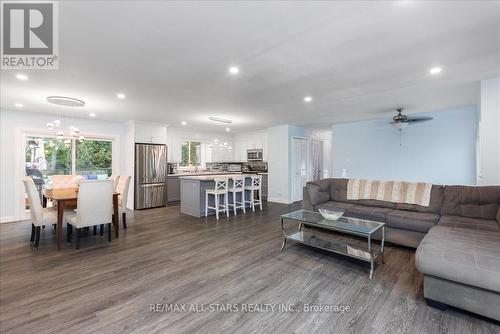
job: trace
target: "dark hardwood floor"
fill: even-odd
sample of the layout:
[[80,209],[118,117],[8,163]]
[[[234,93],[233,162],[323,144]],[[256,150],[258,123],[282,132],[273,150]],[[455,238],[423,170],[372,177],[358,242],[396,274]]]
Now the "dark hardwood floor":
[[[422,277],[414,267],[414,250],[395,246],[386,247],[386,263],[377,267],[372,281],[368,280],[368,264],[289,242],[284,252],[280,252],[282,238],[278,216],[299,207],[267,203],[263,210],[216,221],[214,217],[199,219],[180,214],[178,205],[127,214],[128,229],[120,231],[120,238],[108,243],[105,236],[85,235],[78,252],[73,245],[64,244],[60,252],[55,250],[55,234],[49,226],[42,233],[39,249],[34,251],[29,244],[30,222],[2,224],[0,230],[0,333],[197,333],[490,333],[500,333],[500,326],[475,316],[452,309],[443,312],[426,305],[422,295]],[[349,312],[241,312],[242,304],[291,304],[301,311],[305,304],[345,305],[351,307]],[[205,312],[150,312],[151,303],[205,304]],[[237,312],[211,312],[209,304],[235,304],[241,309]]]

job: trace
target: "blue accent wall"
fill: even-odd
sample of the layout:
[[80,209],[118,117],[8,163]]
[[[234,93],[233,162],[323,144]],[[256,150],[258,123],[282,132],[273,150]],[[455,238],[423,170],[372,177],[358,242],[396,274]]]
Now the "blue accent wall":
[[400,133],[390,124],[388,119],[335,124],[332,129],[332,146],[333,176],[340,177],[342,168],[347,168],[348,177],[384,180],[396,180],[430,182],[437,184],[475,184],[476,174],[476,137],[478,125],[478,111],[476,107],[467,107],[420,114],[411,116],[432,116],[434,120],[409,126]]

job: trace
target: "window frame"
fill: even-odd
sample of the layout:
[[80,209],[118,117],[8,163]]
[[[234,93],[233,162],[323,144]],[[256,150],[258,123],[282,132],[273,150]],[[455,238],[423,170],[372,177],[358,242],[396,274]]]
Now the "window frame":
[[[182,141],[181,148],[181,167],[192,167],[201,166],[201,157],[202,153],[201,152],[201,148],[202,142],[198,141],[191,140],[187,140],[183,142]],[[194,143],[198,144],[198,145],[200,149],[198,162],[196,164],[192,164],[191,161],[191,152],[192,144]],[[188,148],[187,146],[188,160],[187,158],[188,164],[186,165],[182,165],[183,156],[183,146],[187,144]]]

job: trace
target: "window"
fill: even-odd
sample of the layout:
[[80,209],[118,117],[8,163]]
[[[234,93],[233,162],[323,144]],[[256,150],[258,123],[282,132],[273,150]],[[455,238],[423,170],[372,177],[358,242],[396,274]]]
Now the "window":
[[112,141],[98,140],[86,139],[84,140],[78,140],[75,142],[76,154],[76,174],[81,175],[91,175],[107,177],[111,175],[112,171]]
[[29,175],[33,175],[47,180],[51,175],[65,175],[72,174],[72,152],[71,143],[69,144],[65,143],[54,138],[28,137],[26,142],[25,159],[26,173]]
[[76,174],[83,175],[90,179],[101,178],[105,178],[111,175],[112,171],[112,141],[100,139],[86,139],[82,140],[70,139],[61,140],[51,137],[38,137],[30,136],[26,138],[25,158],[26,174],[43,178],[45,182],[50,181],[52,175],[67,175]]
[[188,141],[184,143],[183,142],[181,149],[181,166],[199,166],[201,162],[200,157],[201,143],[199,142]]

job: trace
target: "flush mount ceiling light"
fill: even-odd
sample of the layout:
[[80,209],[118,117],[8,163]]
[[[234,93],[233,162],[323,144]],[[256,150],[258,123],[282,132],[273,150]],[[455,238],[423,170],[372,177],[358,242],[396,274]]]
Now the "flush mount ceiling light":
[[440,67],[434,67],[430,69],[429,72],[432,75],[436,75],[442,72],[442,68]]
[[92,113],[94,112],[88,114],[90,115],[88,116],[92,117],[96,117],[96,113]]
[[46,98],[48,102],[58,105],[74,107],[81,107],[85,105],[85,102],[81,100],[74,98],[62,96],[50,96]]
[[16,78],[20,80],[24,81],[28,80],[28,76],[24,74],[20,73],[18,74],[16,74]]
[[229,119],[225,119],[211,116],[210,115],[209,120],[216,122],[224,123],[227,124],[231,124],[232,122],[233,121]]
[[125,99],[126,97],[127,96],[123,93],[118,93],[117,92],[116,97],[120,99]]
[[228,133],[231,129],[229,127],[225,129]]
[[23,108],[25,106],[21,103],[15,103],[15,107],[19,108]]
[[308,103],[312,101],[312,97],[311,96],[307,96],[305,97],[304,98],[304,102]]
[[235,66],[232,66],[229,68],[229,72],[234,75],[235,75],[239,73],[239,68]]
[[186,121],[182,121],[181,123],[183,126],[187,125],[187,122]]

